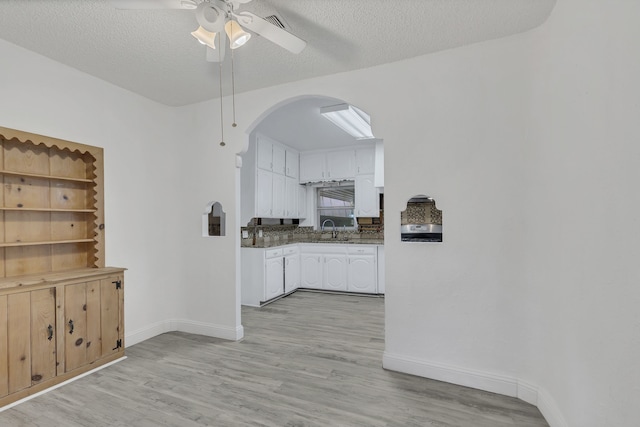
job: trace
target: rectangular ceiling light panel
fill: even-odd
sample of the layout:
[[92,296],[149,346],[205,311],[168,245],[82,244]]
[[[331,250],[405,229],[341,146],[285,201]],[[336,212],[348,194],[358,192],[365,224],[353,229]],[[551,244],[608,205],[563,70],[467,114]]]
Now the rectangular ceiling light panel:
[[348,104],[333,105],[335,106],[322,107],[320,110],[321,115],[357,139],[372,139],[374,138],[370,124],[370,116],[361,110]]

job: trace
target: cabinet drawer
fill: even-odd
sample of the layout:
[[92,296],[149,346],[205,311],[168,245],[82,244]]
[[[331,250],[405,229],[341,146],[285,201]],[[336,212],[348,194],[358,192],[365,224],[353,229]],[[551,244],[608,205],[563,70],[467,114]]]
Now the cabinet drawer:
[[277,248],[279,249],[270,249],[265,251],[265,259],[269,259],[283,256],[283,249],[281,248]]
[[353,255],[373,255],[377,253],[376,247],[370,246],[366,246],[368,247],[349,247],[348,250],[348,254]]
[[284,255],[289,255],[298,254],[299,252],[299,250],[297,246],[291,246],[289,247],[285,247],[283,250]]

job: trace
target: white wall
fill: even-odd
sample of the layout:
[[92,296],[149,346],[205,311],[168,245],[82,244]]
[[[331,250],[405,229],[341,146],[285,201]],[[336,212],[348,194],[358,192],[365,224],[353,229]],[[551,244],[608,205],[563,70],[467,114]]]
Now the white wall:
[[175,296],[183,277],[181,266],[175,259],[180,252],[176,245],[182,222],[176,196],[182,189],[178,188],[180,164],[176,162],[178,131],[172,123],[176,122],[174,110],[152,102],[99,80],[0,40],[0,126],[18,129],[105,148],[105,176],[106,265],[129,268],[125,275],[125,317],[127,346],[167,328],[166,320],[176,316]]
[[[236,96],[239,129],[226,128],[227,147],[218,147],[216,137],[201,138],[203,157],[194,161],[200,171],[209,163],[206,182],[216,181],[221,199],[232,201],[236,190],[225,176],[231,160],[229,154],[241,151],[249,137],[242,132],[271,107],[287,99],[317,94],[346,100],[371,113],[376,136],[384,139],[386,160],[385,203],[387,278],[386,319],[387,343],[386,366],[434,377],[442,373],[459,376],[443,378],[513,395],[517,393],[516,377],[521,370],[523,339],[520,332],[523,327],[521,294],[523,192],[522,154],[530,76],[522,47],[524,35],[389,65],[269,88]],[[444,215],[444,244],[404,244],[400,242],[400,211],[405,209],[407,199],[416,194],[428,194],[435,197]],[[192,116],[204,111],[198,126],[214,131],[219,112],[217,102],[213,101],[185,108],[185,114]],[[211,267],[224,280],[232,281],[234,247],[220,239],[218,263]],[[232,293],[226,282],[214,296],[229,302]],[[195,207],[202,203],[205,194],[200,192],[188,204]],[[198,316],[203,319],[215,316],[203,306]],[[190,258],[198,259],[200,248],[188,248]],[[469,370],[479,371],[478,375],[468,375]]]
[[533,79],[530,136],[526,152],[528,163],[526,217],[527,224],[526,267],[522,278],[529,292],[529,375],[554,398],[568,426],[585,427],[613,426],[631,427],[640,425],[640,272],[640,248],[640,2],[634,1],[561,0],[557,5],[549,21],[535,32],[531,61]]
[[[227,129],[229,151],[240,151],[247,138],[241,133],[272,106],[292,97],[320,94],[350,101],[372,114],[376,135],[385,140],[386,167],[385,200],[387,275],[385,367],[518,396],[539,406],[552,426],[636,425],[639,418],[634,401],[638,401],[638,293],[635,242],[638,231],[637,127],[630,122],[638,113],[637,7],[630,2],[598,3],[563,0],[550,21],[537,31],[384,66],[295,83],[238,95],[239,129]],[[444,244],[404,244],[399,242],[399,213],[412,194],[434,195],[444,215]],[[610,235],[587,239],[584,230],[605,222]],[[194,108],[210,111],[207,126],[214,130],[218,103],[208,102]],[[233,267],[218,265],[227,279],[231,280]],[[229,162],[224,156],[212,163],[217,168]],[[230,245],[225,262],[233,259]]]

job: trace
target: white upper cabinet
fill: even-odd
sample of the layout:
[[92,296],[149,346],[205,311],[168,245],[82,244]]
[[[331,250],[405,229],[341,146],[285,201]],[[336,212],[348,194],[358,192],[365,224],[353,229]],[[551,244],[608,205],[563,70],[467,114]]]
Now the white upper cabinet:
[[266,170],[279,174],[284,175],[286,167],[286,151],[284,146],[262,135],[257,135],[257,167]]
[[265,137],[258,135],[256,139],[257,149],[257,167],[261,169],[271,171],[272,169],[272,162],[273,158],[272,151],[272,142]]
[[280,174],[272,173],[272,199],[273,203],[272,208],[272,214],[268,217],[275,218],[285,218],[286,200],[286,180],[285,176]]
[[323,152],[310,152],[306,153],[304,152],[300,154],[300,169],[299,173],[300,179],[300,183],[319,182],[327,180],[329,178],[325,178],[326,168],[326,154]]
[[298,187],[300,187],[298,180],[294,178],[286,177],[285,188],[285,210],[283,218],[299,218],[298,210],[298,199],[299,191]]
[[251,218],[298,218],[298,197],[300,192],[298,188],[299,155],[296,150],[258,133],[248,152],[243,155],[243,166],[241,170],[241,221],[246,224]]
[[260,217],[271,217],[273,208],[273,184],[272,173],[266,170],[258,169],[257,172],[256,182],[255,201],[256,205],[255,210],[255,214],[251,216]]
[[349,150],[316,151],[300,153],[300,183],[306,183],[332,181],[353,180],[356,174],[356,161],[355,150]]
[[305,185],[298,185],[298,218],[303,219],[307,219],[307,189]]
[[286,151],[284,147],[278,144],[274,143],[272,146],[272,171],[278,174],[285,175],[286,165]]
[[375,170],[375,147],[371,147],[369,148],[358,148],[356,151],[356,175],[365,174],[374,174]]
[[373,173],[368,175],[357,175],[355,181],[355,190],[354,211],[356,217],[380,217],[379,191],[374,184],[374,177]]
[[327,153],[327,168],[329,180],[342,180],[353,179],[355,175],[355,150],[348,150],[346,151],[331,151]]
[[297,180],[299,177],[299,156],[298,152],[288,148],[287,147],[285,155],[285,172],[286,176],[293,178]]

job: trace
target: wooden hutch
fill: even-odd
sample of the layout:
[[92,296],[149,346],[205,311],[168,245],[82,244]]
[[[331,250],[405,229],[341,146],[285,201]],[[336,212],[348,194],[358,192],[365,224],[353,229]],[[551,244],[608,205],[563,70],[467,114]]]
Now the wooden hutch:
[[0,407],[28,396],[124,356],[124,327],[123,322],[124,268],[105,267],[103,179],[103,149],[95,147],[0,127],[0,178],[3,184],[0,193]]

